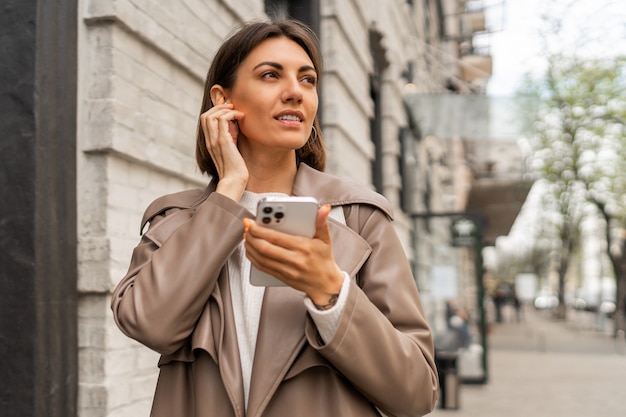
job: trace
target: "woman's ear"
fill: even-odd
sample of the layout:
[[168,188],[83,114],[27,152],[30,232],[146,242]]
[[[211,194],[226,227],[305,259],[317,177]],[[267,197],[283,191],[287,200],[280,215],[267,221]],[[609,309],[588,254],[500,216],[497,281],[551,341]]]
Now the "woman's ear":
[[217,105],[222,104],[228,100],[226,92],[224,88],[217,84],[211,87],[210,91],[210,95],[213,106]]

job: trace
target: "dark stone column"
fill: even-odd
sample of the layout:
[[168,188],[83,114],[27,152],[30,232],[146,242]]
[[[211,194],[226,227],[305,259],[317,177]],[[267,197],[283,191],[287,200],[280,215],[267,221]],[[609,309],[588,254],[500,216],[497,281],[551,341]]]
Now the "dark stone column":
[[77,289],[76,174],[76,102],[77,0],[3,0],[0,4],[0,224],[0,414],[5,417],[76,417],[77,400]]
[[291,0],[289,3],[289,13],[291,17],[299,20],[307,24],[319,37],[320,35],[320,4],[319,0]]

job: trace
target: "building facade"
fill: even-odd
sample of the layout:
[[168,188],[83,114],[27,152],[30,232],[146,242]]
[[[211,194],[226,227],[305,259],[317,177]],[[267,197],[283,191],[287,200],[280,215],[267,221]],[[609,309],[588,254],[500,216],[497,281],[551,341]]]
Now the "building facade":
[[[71,336],[63,357],[71,366],[52,375],[65,383],[67,392],[54,406],[46,405],[54,380],[32,395],[44,399],[31,413],[15,412],[9,415],[116,417],[148,415],[157,376],[157,354],[125,337],[115,326],[110,309],[110,293],[127,270],[133,248],[139,241],[142,212],[153,199],[167,193],[205,186],[208,180],[197,172],[194,155],[195,136],[205,74],[221,41],[241,22],[258,18],[294,16],[308,23],[319,34],[324,58],[319,113],[328,148],[327,171],[371,187],[386,196],[394,207],[396,229],[411,260],[429,319],[435,324],[441,308],[429,295],[431,270],[435,265],[452,264],[464,272],[463,257],[448,246],[449,232],[446,221],[417,219],[416,212],[461,210],[471,177],[464,164],[463,140],[423,134],[419,121],[407,106],[406,94],[482,94],[489,71],[467,58],[474,55],[471,45],[472,34],[480,29],[480,11],[473,0],[320,0],[316,1],[256,0],[184,0],[164,2],[153,0],[63,0],[50,7],[40,0],[20,3],[36,27],[38,36],[28,40],[38,52],[47,33],[69,40],[65,52],[76,61],[65,61],[72,73],[67,72],[69,107],[34,107],[32,111],[55,115],[60,112],[75,118],[74,133],[70,127],[62,133],[72,143],[63,148],[76,158],[65,159],[73,175],[68,176],[71,204],[65,218],[75,218],[75,224],[64,232],[76,239],[64,253],[74,253],[74,259],[60,257],[75,268],[72,280],[53,279],[76,286],[60,295],[72,293],[64,307],[71,320],[50,319]],[[47,28],[45,10],[54,9],[58,27]],[[46,78],[45,70],[33,61],[35,85]],[[33,303],[33,323],[42,327],[41,304]],[[63,23],[75,21],[75,31],[63,32]],[[23,411],[38,399],[21,398]],[[26,359],[31,366],[45,368],[38,361]],[[42,285],[37,277],[31,285]],[[52,311],[58,303],[49,302]]]

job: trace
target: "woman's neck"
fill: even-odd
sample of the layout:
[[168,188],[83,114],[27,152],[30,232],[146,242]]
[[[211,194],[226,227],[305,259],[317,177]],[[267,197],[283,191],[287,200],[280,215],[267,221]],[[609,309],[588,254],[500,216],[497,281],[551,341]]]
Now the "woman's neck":
[[287,194],[291,194],[297,170],[295,156],[283,159],[283,161],[278,161],[274,159],[271,163],[248,162],[249,179],[245,190],[257,193],[272,192],[278,192]]

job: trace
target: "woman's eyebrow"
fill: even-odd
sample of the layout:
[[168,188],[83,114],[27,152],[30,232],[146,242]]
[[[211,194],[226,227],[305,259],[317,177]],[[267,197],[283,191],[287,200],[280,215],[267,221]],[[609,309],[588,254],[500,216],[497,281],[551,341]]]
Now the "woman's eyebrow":
[[267,61],[263,61],[255,66],[253,69],[254,70],[255,70],[260,67],[265,66],[270,66],[275,68],[281,70],[284,68],[281,64],[275,62]]
[[[260,67],[265,66],[270,66],[275,68],[278,70],[283,70],[284,66],[281,64],[276,62],[268,61],[263,61],[255,66],[252,70],[255,70]],[[304,65],[299,68],[299,72],[301,72],[312,71],[317,72],[313,66],[308,65]]]

